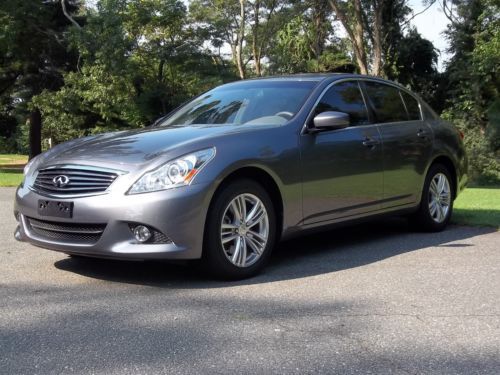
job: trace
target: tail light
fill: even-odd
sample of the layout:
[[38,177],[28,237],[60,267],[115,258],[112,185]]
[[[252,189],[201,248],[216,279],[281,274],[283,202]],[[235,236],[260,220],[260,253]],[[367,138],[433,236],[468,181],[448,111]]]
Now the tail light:
[[457,129],[457,132],[458,134],[462,141],[464,138],[464,134],[461,130]]

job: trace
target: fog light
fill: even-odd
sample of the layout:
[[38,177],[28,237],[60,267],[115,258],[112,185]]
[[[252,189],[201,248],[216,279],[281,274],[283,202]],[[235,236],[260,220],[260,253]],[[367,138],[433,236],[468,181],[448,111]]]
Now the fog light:
[[151,238],[152,234],[148,227],[147,227],[143,225],[139,225],[134,228],[133,232],[136,239],[138,241],[142,243],[147,241]]

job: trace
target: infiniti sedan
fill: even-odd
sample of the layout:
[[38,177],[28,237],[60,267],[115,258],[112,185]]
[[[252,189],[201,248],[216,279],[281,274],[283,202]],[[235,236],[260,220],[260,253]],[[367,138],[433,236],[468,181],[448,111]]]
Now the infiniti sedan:
[[206,267],[218,277],[237,279],[254,275],[266,264],[277,241],[317,228],[390,214],[404,214],[422,230],[441,231],[450,220],[454,199],[465,186],[467,165],[461,134],[450,124],[440,119],[426,103],[405,88],[386,80],[351,74],[285,76],[235,82],[218,87],[199,96],[147,128],[90,136],[60,144],[30,161],[26,167],[24,180],[16,192],[14,213],[19,225],[15,233],[16,239],[41,247],[79,256],[125,259],[201,259]]

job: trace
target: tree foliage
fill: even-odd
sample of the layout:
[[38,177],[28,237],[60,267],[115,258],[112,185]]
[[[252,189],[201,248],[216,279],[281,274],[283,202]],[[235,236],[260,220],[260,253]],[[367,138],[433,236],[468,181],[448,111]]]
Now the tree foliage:
[[83,0],[3,0],[0,5],[0,151],[39,153],[41,139],[51,139],[53,144],[84,135],[146,125],[174,108],[187,99],[224,82],[264,75],[309,72],[361,72],[385,77],[398,82],[418,93],[446,118],[456,123],[466,134],[465,140],[471,156],[472,177],[478,181],[499,183],[500,112],[499,91],[499,0],[423,0],[428,5],[438,2],[450,21],[447,35],[451,57],[444,72],[437,71],[438,51],[412,27],[413,12],[408,0],[99,0],[89,5]]
[[[46,1],[28,0],[24,1],[4,0],[0,3],[0,99],[5,104],[1,113],[2,122],[12,122],[13,117],[18,122],[25,123],[29,117],[30,131],[29,151],[32,156],[40,152],[41,148],[40,141],[41,121],[39,109],[29,105],[32,97],[45,90],[56,90],[63,84],[62,75],[64,71],[70,71],[74,67],[76,59],[74,54],[68,51],[68,41],[64,35],[70,23],[63,13],[59,1]],[[80,4],[76,1],[68,1],[68,10],[74,12]],[[10,146],[25,150],[27,145],[13,142],[9,139]],[[2,132],[0,135],[12,137],[12,134]]]
[[166,114],[190,96],[221,82],[222,74],[214,74],[211,57],[199,49],[194,31],[186,26],[187,14],[185,7],[181,1],[145,0],[126,1],[120,0],[106,0],[99,2],[97,9],[87,11],[85,27],[73,29],[71,37],[72,46],[79,54],[78,71],[67,73],[64,77],[64,86],[58,91],[45,91],[33,98],[33,103],[41,109],[45,121],[44,136],[59,142],[65,139],[92,133],[139,126],[149,123],[162,114]]
[[447,36],[450,43],[450,51],[453,55],[448,64],[446,74],[448,94],[447,105],[444,116],[461,128],[465,135],[465,140],[470,156],[470,171],[473,179],[482,183],[489,183],[496,184],[500,183],[500,143],[499,139],[500,131],[500,100],[499,96],[500,86],[499,70],[500,64],[500,4],[494,0],[462,0],[456,2],[456,12],[454,18],[447,31]]
[[301,16],[293,17],[286,21],[276,35],[271,51],[269,71],[273,74],[288,74],[304,72],[333,72],[340,71],[353,72],[355,68],[351,59],[346,52],[345,42],[335,36],[335,30],[327,8],[314,8],[301,12]]

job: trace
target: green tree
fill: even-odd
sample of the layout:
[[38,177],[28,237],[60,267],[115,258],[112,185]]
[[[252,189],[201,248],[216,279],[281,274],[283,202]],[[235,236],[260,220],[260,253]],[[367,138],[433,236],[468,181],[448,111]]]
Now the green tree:
[[[23,1],[3,0],[0,4],[0,98],[11,107],[9,111],[21,124],[29,118],[30,129],[29,144],[30,158],[41,152],[41,137],[42,117],[38,107],[31,105],[31,98],[45,90],[56,90],[63,84],[62,72],[74,70],[76,63],[76,55],[68,53],[65,35],[70,22],[63,13],[60,1],[47,1],[27,0]],[[79,1],[65,1],[67,13],[74,13],[79,5]]]
[[84,27],[74,27],[71,36],[71,46],[79,55],[78,70],[64,75],[64,86],[56,91],[45,91],[34,98],[34,102],[40,108],[45,120],[44,136],[52,139],[57,143],[67,139],[94,133],[142,126],[170,111],[188,98],[221,82],[222,76],[215,67],[210,55],[206,54],[200,47],[201,42],[193,29],[189,26],[186,8],[180,0],[101,0],[95,8],[86,10]]
[[288,9],[292,7],[295,1],[277,0],[193,0],[189,3],[191,16],[212,46],[219,50],[219,59],[224,60],[221,51],[227,45],[230,49],[231,60],[240,78],[244,79],[252,73],[248,66],[252,60],[254,75],[261,76],[264,70],[262,60],[268,57],[274,35],[285,21],[283,14],[289,14]]
[[437,95],[436,90],[436,83],[439,78],[439,74],[437,70],[438,54],[432,43],[421,36],[416,29],[411,29],[407,34],[396,40],[392,48],[396,50],[393,54],[390,61],[385,67],[387,77],[392,80],[396,80],[400,83],[408,87],[423,97],[434,107],[438,103],[433,103],[433,99]]
[[336,0],[329,0],[330,5],[337,18],[341,23],[349,38],[359,71],[363,74],[371,74],[377,76],[381,75],[383,68],[383,37],[382,33],[383,17],[385,6],[385,0],[354,0],[350,1]]
[[271,47],[269,51],[269,69],[272,74],[286,74],[304,72],[328,72],[343,71],[350,72],[354,70],[352,60],[347,53],[347,47],[345,39],[339,38],[333,25],[331,11],[327,3],[319,0],[309,0],[297,3],[292,7],[283,10],[280,16],[283,20],[280,27],[271,40]]
[[499,97],[500,83],[499,78],[500,56],[500,42],[499,38],[500,22],[500,4],[494,0],[461,0],[455,2],[455,12],[447,32],[450,47],[449,52],[453,54],[447,66],[446,75],[446,82],[448,94],[448,106],[443,116],[456,123],[465,134],[465,141],[469,152],[471,177],[478,182],[487,183],[500,183],[500,167],[499,128],[500,108]]
[[190,12],[193,19],[203,31],[212,46],[219,49],[225,45],[229,46],[231,50],[231,56],[233,64],[237,67],[238,74],[241,79],[245,78],[246,74],[246,66],[249,62],[244,59],[243,50],[247,37],[247,20],[249,9],[249,3],[245,0],[192,0],[190,3]]
[[397,81],[424,97],[434,109],[442,111],[441,97],[438,87],[440,76],[437,69],[438,53],[431,41],[424,39],[411,24],[412,19],[426,10],[414,15],[406,0],[385,0],[383,4],[382,25],[383,74],[389,79]]

